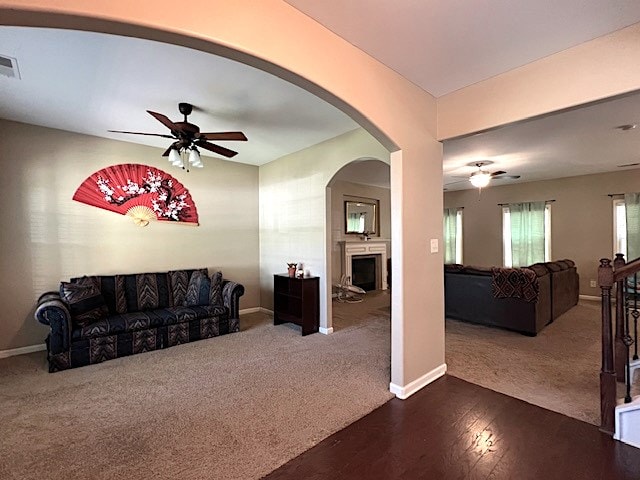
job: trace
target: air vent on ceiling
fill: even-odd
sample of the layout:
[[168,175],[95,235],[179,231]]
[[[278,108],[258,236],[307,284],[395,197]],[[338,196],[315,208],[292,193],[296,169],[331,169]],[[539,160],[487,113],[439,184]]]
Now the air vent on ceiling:
[[635,162],[637,163],[631,163],[619,165],[616,166],[620,168],[626,167],[629,167],[640,166],[640,162]]
[[8,56],[0,55],[0,75],[6,76],[12,78],[20,78],[17,61],[16,59]]

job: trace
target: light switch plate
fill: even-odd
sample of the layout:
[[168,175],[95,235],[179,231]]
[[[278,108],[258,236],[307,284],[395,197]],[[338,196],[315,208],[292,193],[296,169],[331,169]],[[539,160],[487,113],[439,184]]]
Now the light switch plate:
[[438,239],[431,239],[430,242],[430,247],[431,253],[437,253],[439,248],[438,247]]

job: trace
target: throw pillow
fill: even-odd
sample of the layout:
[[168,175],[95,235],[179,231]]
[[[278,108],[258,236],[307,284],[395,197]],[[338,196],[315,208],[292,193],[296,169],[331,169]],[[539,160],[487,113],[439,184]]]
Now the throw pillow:
[[211,276],[211,283],[209,295],[209,305],[223,305],[222,292],[223,277],[222,272],[216,270]]
[[211,281],[208,276],[200,271],[195,271],[192,275],[190,279],[185,297],[185,306],[209,305],[209,296],[211,285]]
[[108,308],[104,298],[94,281],[88,277],[83,277],[74,282],[61,282],[60,294],[63,300],[69,305],[69,309],[73,320],[80,326],[84,326],[104,318],[108,315]]

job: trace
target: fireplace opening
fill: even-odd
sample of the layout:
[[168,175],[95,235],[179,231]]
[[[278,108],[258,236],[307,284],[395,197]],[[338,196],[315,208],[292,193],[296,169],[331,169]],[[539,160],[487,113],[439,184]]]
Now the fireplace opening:
[[352,284],[361,288],[367,291],[376,290],[376,255],[371,255],[369,256],[356,256],[352,257]]

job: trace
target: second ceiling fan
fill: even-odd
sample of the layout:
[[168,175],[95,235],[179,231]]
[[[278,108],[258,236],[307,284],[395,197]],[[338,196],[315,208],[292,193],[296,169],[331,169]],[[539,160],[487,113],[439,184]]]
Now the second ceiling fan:
[[[193,105],[182,102],[177,105],[180,113],[184,115],[184,120],[179,122],[173,122],[166,115],[148,110],[146,111],[170,130],[171,135],[163,134],[110,130],[108,132],[162,137],[176,140],[162,153],[173,165],[188,169],[190,165],[197,168],[203,167],[197,146],[228,158],[234,157],[237,152],[208,141],[247,141],[247,137],[240,131],[224,132],[201,132],[199,126],[188,122],[187,117],[192,113]],[[182,158],[181,154],[188,154],[188,161]]]
[[506,171],[501,170],[489,172],[481,168],[492,163],[491,161],[482,161],[478,162],[473,162],[466,165],[478,168],[463,180],[452,182],[445,184],[445,187],[451,185],[469,181],[475,188],[483,188],[487,186],[492,179],[504,179],[508,178],[512,179],[516,179],[520,178],[520,175],[507,175]]

